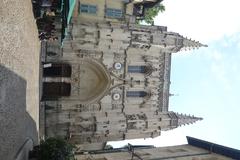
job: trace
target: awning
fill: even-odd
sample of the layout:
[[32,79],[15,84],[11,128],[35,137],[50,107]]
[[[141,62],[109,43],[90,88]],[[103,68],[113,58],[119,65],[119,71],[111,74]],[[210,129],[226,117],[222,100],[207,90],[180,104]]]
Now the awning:
[[63,41],[63,40],[67,34],[67,32],[68,26],[71,20],[74,9],[75,8],[76,0],[62,0],[62,8],[61,6],[62,12],[62,26],[61,41]]
[[69,0],[69,10],[67,18],[67,24],[69,24],[74,10],[76,2],[76,0]]

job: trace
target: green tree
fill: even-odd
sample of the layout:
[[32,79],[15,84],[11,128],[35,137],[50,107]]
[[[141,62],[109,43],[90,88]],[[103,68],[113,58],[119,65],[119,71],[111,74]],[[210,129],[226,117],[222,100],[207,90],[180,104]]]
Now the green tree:
[[70,144],[63,139],[59,138],[49,138],[44,141],[41,141],[40,145],[33,148],[35,149],[31,152],[30,153],[30,158],[35,158],[38,160],[74,160],[74,150],[75,146],[74,146],[71,144]]
[[151,8],[146,9],[145,12],[145,13],[143,21],[148,24],[154,25],[154,19],[158,14],[160,12],[164,12],[165,10],[165,6],[162,4],[160,3]]

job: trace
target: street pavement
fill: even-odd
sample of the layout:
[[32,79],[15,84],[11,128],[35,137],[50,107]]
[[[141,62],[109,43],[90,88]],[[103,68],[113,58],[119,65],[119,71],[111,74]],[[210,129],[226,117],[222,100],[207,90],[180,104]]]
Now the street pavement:
[[32,139],[34,144],[38,144],[39,116],[39,63],[40,43],[38,39],[37,29],[32,10],[31,0],[0,0],[0,75],[0,160],[13,160],[19,150],[28,138]]

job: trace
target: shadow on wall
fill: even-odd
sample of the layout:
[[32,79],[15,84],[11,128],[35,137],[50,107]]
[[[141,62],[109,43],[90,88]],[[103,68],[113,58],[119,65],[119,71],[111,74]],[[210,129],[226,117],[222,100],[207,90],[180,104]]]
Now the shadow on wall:
[[27,81],[22,78],[2,65],[0,65],[0,155],[1,159],[8,160],[12,160],[26,140],[27,138],[31,138],[36,146],[38,142],[38,134],[35,122],[29,114],[26,109],[26,93]]

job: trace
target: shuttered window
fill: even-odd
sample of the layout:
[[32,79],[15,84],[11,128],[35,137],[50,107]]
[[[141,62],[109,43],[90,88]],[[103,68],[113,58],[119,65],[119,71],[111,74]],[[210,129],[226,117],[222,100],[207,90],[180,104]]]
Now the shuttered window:
[[80,6],[79,12],[80,10],[80,13],[84,13],[95,14],[97,13],[97,6],[94,5],[82,4]]
[[112,18],[122,18],[123,15],[122,10],[118,9],[107,8],[106,11],[106,16]]

